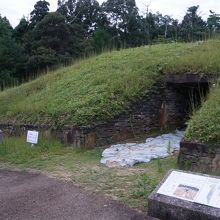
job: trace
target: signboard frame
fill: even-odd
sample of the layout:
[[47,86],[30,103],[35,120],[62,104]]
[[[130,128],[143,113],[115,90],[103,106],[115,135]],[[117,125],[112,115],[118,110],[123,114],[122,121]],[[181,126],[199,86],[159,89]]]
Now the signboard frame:
[[158,192],[173,171],[180,172],[186,174],[198,175],[207,178],[211,178],[209,177],[216,179],[220,182],[220,176],[212,176],[188,171],[176,170],[170,170],[161,182],[156,188],[150,195],[148,198],[148,214],[149,216],[161,219],[184,220],[198,219],[213,220],[219,220],[220,218],[220,208],[217,208],[212,206],[201,204],[188,200],[158,193]]
[[38,144],[39,135],[39,131],[33,130],[29,130],[28,129],[27,134],[26,142],[31,144],[34,145]]
[[218,208],[220,208],[220,179],[214,177],[201,175],[199,174],[195,174],[187,173],[179,171],[172,171],[165,181],[158,190],[157,193],[160,194],[180,199],[196,203],[213,207]]

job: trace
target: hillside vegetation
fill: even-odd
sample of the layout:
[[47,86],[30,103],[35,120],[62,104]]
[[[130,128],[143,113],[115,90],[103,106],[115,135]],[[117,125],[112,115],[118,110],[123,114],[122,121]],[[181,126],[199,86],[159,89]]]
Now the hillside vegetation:
[[202,143],[207,143],[214,146],[220,144],[220,87],[218,84],[215,89],[213,89],[209,96],[207,101],[203,103],[203,104],[202,108],[197,111],[193,116],[189,122],[189,124],[185,134],[185,140],[190,141]]
[[[188,72],[220,74],[220,40],[211,40],[206,42],[200,42],[187,44],[183,43],[164,44],[104,53],[104,54],[84,60],[82,60],[68,67],[61,68],[54,72],[51,72],[33,81],[11,89],[6,90],[0,93],[0,122],[5,123],[12,122],[52,126],[56,128],[66,124],[73,124],[84,125],[92,123],[96,121],[107,120],[124,111],[129,104],[131,102],[151,88],[155,81],[165,74],[181,73]],[[187,135],[190,140],[190,133],[194,132],[194,121],[200,116],[195,116],[191,122]],[[199,113],[202,117],[206,110],[205,104]],[[214,102],[212,97],[213,92],[210,96],[210,102]],[[207,137],[204,141],[208,141]]]
[[0,88],[4,89],[13,85],[17,85],[30,79],[49,68],[53,68],[58,65],[66,64],[92,53],[99,53],[104,50],[111,50],[114,48],[130,48],[137,47],[158,42],[172,42],[177,40],[185,42],[197,41],[220,33],[220,15],[210,8],[210,12],[205,21],[201,16],[199,5],[192,6],[190,2],[188,9],[184,8],[185,14],[182,20],[176,20],[172,16],[164,15],[157,11],[156,13],[149,12],[148,16],[142,16],[134,0],[124,1],[120,0],[103,0],[101,4],[96,0],[59,0],[56,11],[51,11],[49,2],[40,0],[33,5],[33,10],[29,13],[30,20],[22,16],[18,25],[13,28],[7,18],[0,15]]

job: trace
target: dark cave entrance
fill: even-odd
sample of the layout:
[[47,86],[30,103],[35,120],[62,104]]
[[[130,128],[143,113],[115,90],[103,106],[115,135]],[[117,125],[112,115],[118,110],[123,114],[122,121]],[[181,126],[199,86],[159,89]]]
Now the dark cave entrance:
[[194,111],[198,110],[201,106],[202,102],[206,99],[210,89],[210,87],[213,83],[213,78],[206,76],[201,77],[200,75],[192,74],[185,74],[187,75],[175,76],[167,77],[166,82],[166,95],[165,102],[166,110],[165,108],[166,114],[166,126],[173,127],[182,129],[186,127],[186,123],[190,118]]

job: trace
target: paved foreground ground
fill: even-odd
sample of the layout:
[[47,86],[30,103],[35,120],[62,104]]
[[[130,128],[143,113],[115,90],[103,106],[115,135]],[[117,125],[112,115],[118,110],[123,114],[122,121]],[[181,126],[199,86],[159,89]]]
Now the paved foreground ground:
[[70,183],[63,182],[38,173],[18,172],[16,171],[0,170],[0,220],[30,220],[34,219],[43,220],[61,219],[69,220],[67,219],[76,220],[140,220],[145,219],[149,220],[149,218],[142,214],[118,202],[111,200],[99,195],[84,190]]

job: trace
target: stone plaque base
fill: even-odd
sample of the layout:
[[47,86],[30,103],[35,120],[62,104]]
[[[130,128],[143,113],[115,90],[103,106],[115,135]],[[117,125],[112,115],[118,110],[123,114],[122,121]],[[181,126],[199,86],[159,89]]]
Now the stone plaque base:
[[[206,202],[206,200],[213,202],[217,201],[216,206],[218,206],[218,195],[220,197],[220,189],[219,185],[220,181],[220,177],[214,177],[206,175],[193,173],[189,172],[177,171],[171,170],[164,179],[155,190],[148,198],[148,215],[154,217],[165,220],[220,220],[220,209],[212,206],[201,204],[201,202]],[[179,184],[181,177],[173,180],[174,184],[168,185],[170,177],[174,171],[190,177],[186,182],[183,178],[183,184]],[[180,196],[184,196],[185,199],[176,198],[175,195]],[[173,192],[174,196],[168,196],[169,192]],[[199,178],[202,179],[201,183],[201,187],[199,186],[200,182]],[[162,189],[166,193],[162,194]],[[204,181],[205,184],[203,184],[203,179]],[[198,181],[195,179],[198,178]],[[198,185],[198,187],[195,186]]]

